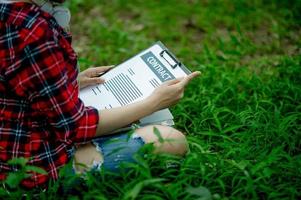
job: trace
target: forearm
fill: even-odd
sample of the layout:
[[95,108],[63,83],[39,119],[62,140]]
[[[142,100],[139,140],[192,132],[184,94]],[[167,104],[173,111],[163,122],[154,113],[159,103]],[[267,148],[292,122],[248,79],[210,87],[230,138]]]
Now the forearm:
[[110,109],[104,110],[99,111],[100,120],[99,121],[96,133],[96,136],[101,136],[106,135],[115,130],[119,128],[121,128],[129,124],[138,120],[143,117],[148,115],[152,113],[156,110],[155,107],[151,101],[147,100],[143,100],[126,106]]

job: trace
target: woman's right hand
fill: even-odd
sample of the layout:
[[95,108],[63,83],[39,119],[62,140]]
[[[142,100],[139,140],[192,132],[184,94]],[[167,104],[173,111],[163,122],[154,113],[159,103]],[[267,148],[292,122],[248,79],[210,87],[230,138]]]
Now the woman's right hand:
[[154,112],[171,106],[176,104],[183,96],[184,94],[184,90],[186,86],[190,81],[202,73],[198,71],[192,73],[185,77],[172,80],[164,82],[162,85],[155,89],[153,93],[147,98],[147,100],[154,110]]
[[149,97],[144,100],[140,101],[120,107],[108,109],[106,109],[99,111],[100,118],[99,123],[97,127],[97,131],[96,136],[100,136],[108,134],[115,130],[125,126],[153,113],[154,112],[173,105],[179,101],[183,95],[184,89],[187,84],[194,78],[200,74],[200,72],[195,72],[184,78],[168,81],[163,84],[154,91]]

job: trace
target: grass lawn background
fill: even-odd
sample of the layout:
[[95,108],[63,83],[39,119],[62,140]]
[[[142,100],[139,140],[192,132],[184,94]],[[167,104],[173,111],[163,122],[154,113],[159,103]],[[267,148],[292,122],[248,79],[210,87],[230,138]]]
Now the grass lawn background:
[[[39,198],[48,199],[70,198],[77,199],[242,199],[301,199],[301,53],[301,1],[258,0],[254,1],[240,0],[208,0],[204,1],[192,0],[158,0],[154,1],[122,0],[103,1],[99,0],[73,0],[66,2],[72,12],[72,22],[71,29],[73,36],[74,47],[78,53],[82,70],[90,66],[118,64],[159,40],[163,42],[190,70],[202,70],[202,76],[191,83],[187,88],[184,99],[171,109],[176,121],[176,127],[187,134],[191,151],[183,161],[167,156],[146,158],[140,166],[133,166],[131,171],[118,176],[109,173],[99,174],[87,174],[87,184],[84,188],[78,185],[80,195],[58,195],[58,183],[51,184],[49,191],[40,194]],[[166,168],[166,161],[179,164],[175,167]],[[65,185],[69,184],[68,178],[61,181]]]

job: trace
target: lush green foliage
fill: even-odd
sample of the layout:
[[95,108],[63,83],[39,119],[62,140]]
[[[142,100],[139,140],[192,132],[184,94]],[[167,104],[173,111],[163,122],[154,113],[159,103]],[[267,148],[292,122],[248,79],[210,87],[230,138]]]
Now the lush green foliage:
[[[118,64],[156,41],[160,40],[174,52],[190,69],[202,71],[202,76],[190,84],[186,90],[185,97],[178,105],[172,108],[178,128],[187,133],[191,151],[183,161],[167,156],[140,158],[141,166],[132,166],[132,171],[119,175],[106,173],[98,174],[88,173],[86,186],[75,184],[81,196],[69,194],[69,198],[104,199],[294,199],[301,198],[301,58],[300,1],[258,0],[254,1],[240,0],[211,1],[185,0],[130,1],[120,0],[105,1],[95,0],[74,0],[68,2],[73,14],[73,23],[72,27],[74,46],[79,54],[82,69],[92,65],[105,65]],[[75,177],[67,177],[58,182],[52,184],[47,192],[39,194],[42,199],[53,199],[66,198],[68,194],[64,196],[58,194],[59,183],[67,186]]]

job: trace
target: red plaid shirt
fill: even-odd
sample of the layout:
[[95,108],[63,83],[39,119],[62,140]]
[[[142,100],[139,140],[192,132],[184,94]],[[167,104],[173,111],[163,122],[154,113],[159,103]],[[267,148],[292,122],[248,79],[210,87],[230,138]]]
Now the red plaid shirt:
[[47,171],[48,175],[33,173],[31,177],[22,181],[22,185],[30,188],[45,184],[49,178],[58,179],[58,169],[66,164],[71,156],[71,151],[75,144],[90,141],[95,135],[99,118],[97,110],[91,107],[86,107],[78,97],[77,68],[77,57],[71,46],[71,37],[58,25],[53,17],[42,11],[37,6],[27,3],[14,3],[12,4],[0,4],[0,181],[6,178],[8,172],[17,170],[17,166],[8,165],[7,161],[13,158],[20,157],[29,158],[29,164],[43,168]]

